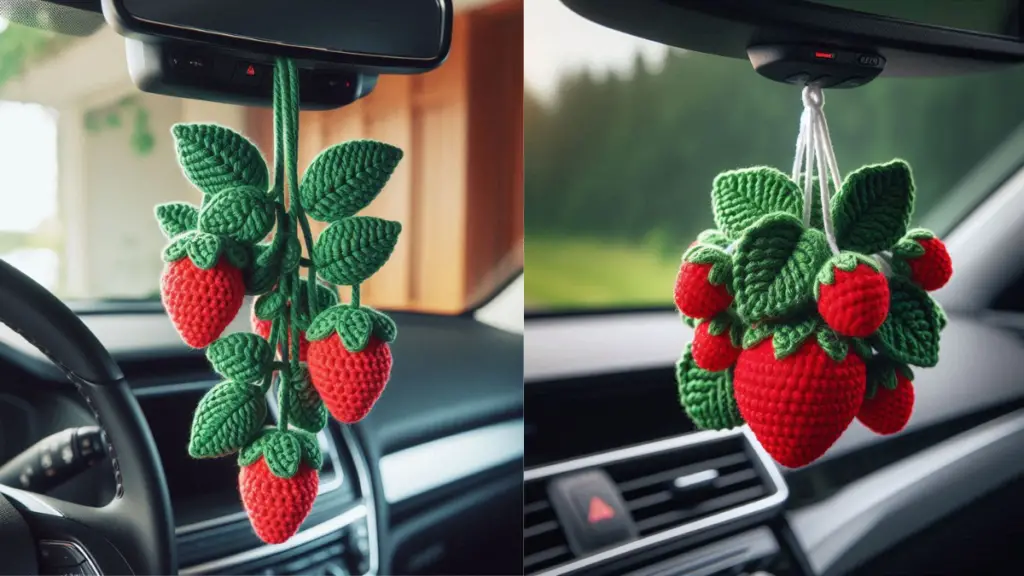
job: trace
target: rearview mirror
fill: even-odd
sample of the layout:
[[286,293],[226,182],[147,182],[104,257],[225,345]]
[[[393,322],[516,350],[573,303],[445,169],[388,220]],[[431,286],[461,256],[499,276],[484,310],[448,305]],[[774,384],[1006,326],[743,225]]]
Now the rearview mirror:
[[360,72],[376,74],[417,73],[438,67],[447,56],[451,44],[452,0],[298,0],[216,0],[102,0],[104,17],[119,33],[130,38],[152,37],[210,44],[254,53],[345,65]]
[[815,84],[825,87],[857,87],[879,76],[937,76],[985,70],[1024,61],[1021,0],[750,0],[634,0],[625,3],[614,0],[561,0],[571,9],[594,22],[640,37],[699,52],[749,59],[760,74],[774,80],[796,84]]

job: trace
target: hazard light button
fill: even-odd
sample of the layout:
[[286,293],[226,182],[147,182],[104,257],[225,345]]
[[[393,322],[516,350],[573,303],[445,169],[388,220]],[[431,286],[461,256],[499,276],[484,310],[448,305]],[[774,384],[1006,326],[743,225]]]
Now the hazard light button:
[[557,478],[548,485],[549,498],[564,530],[571,548],[578,555],[583,555],[637,538],[637,531],[629,512],[612,480],[602,471],[590,471]]

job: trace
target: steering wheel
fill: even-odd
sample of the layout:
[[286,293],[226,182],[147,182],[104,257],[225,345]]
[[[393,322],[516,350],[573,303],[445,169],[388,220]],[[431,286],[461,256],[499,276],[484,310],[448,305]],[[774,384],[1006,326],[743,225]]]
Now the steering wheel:
[[[173,518],[166,480],[150,430],[120,368],[96,337],[66,305],[44,288],[6,262],[0,261],[0,321],[21,335],[62,370],[80,392],[102,428],[117,487],[112,502],[100,508],[85,506],[0,485],[0,572],[7,574],[37,574],[40,569],[38,557],[42,545],[50,555],[84,558],[100,574],[177,574]],[[89,569],[61,568],[54,573],[91,574]]]

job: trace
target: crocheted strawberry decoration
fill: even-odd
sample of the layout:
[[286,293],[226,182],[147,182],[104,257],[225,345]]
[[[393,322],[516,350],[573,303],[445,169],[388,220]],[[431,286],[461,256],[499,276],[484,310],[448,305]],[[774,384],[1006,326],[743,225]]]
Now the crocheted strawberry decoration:
[[727,285],[731,271],[731,260],[727,254],[717,246],[695,242],[684,255],[675,286],[675,302],[677,307],[684,315],[694,318],[704,319],[711,318],[728,308],[734,299]]
[[313,384],[331,414],[340,422],[351,423],[361,420],[368,413],[383,391],[390,374],[392,358],[388,342],[394,341],[395,326],[389,318],[376,310],[338,305],[317,317],[307,334],[311,340],[309,361],[308,365]]
[[896,259],[907,268],[906,273],[918,286],[927,291],[938,290],[948,282],[952,275],[952,262],[944,243],[933,235],[930,231],[922,229],[913,229],[893,248],[893,254]]
[[740,355],[741,349],[742,326],[726,317],[702,322],[696,327],[692,347],[693,360],[700,368],[712,372],[717,372],[725,370],[732,366]]
[[239,457],[239,489],[243,503],[255,532],[265,542],[273,544],[285,542],[295,534],[311,509],[318,492],[318,471],[322,465],[322,454],[315,438],[307,433],[269,429],[244,449]]
[[[204,194],[200,207],[178,202],[156,207],[157,220],[170,241],[163,255],[167,264],[161,280],[162,298],[173,324],[187,345],[204,349],[213,369],[225,379],[205,394],[195,412],[188,450],[193,458],[214,458],[239,453],[239,490],[255,533],[267,543],[282,543],[296,533],[316,499],[322,455],[315,437],[328,423],[328,408],[341,422],[354,423],[367,415],[389,378],[392,359],[388,343],[395,341],[397,327],[386,314],[360,305],[360,285],[387,262],[401,233],[401,224],[356,214],[370,204],[382,190],[403,155],[400,149],[374,141],[351,141],[326,149],[312,162],[299,183],[297,166],[298,76],[293,62],[281,59],[275,67],[274,113],[276,122],[274,182],[258,149],[243,136],[221,126],[185,124],[172,129],[184,175]],[[253,333],[222,334],[240,310],[245,294],[257,296],[249,313]],[[265,428],[268,412],[267,395],[276,383],[278,420],[276,428]],[[307,215],[329,223],[314,243]],[[339,304],[338,285],[351,286],[350,303]]]
[[864,425],[879,435],[889,435],[901,431],[909,421],[913,410],[914,398],[914,391],[912,383],[913,375],[909,367],[903,364],[891,361],[881,356],[869,360],[866,394],[856,418]]
[[[718,429],[747,424],[768,453],[783,466],[804,467],[823,455],[856,418],[880,435],[902,431],[912,414],[914,393],[908,366],[932,367],[938,362],[939,333],[947,321],[939,305],[925,292],[945,285],[953,270],[943,244],[926,230],[907,230],[913,210],[914,187],[909,166],[900,160],[854,170],[841,182],[833,175],[834,197],[817,197],[829,180],[795,168],[793,177],[772,168],[758,167],[721,173],[714,181],[711,193],[717,229],[703,232],[685,252],[673,296],[687,323],[696,328],[677,370],[681,404],[699,428]],[[729,406],[735,406],[739,417],[732,417]]]

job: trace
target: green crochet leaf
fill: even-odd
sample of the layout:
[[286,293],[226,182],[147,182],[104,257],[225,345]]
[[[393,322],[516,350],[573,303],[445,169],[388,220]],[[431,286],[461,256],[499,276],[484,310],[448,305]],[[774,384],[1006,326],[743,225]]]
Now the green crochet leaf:
[[699,368],[692,360],[691,345],[687,344],[683,354],[676,366],[676,375],[680,402],[688,416],[699,429],[718,430],[733,428],[744,425],[744,421],[736,405],[730,371],[712,373]]
[[316,433],[323,429],[327,425],[328,412],[323,402],[315,389],[310,382],[309,375],[306,368],[302,368],[291,375],[285,392],[290,398],[288,405],[288,422],[292,425],[309,432]]
[[155,208],[155,214],[161,229],[167,238],[171,239],[183,233],[196,229],[198,224],[198,208],[188,203],[179,202],[159,204]]
[[766,319],[780,318],[797,311],[811,302],[812,290],[816,275],[829,255],[828,246],[823,233],[814,229],[805,229],[796,217],[782,213],[775,213],[762,219],[745,233],[738,243],[733,260],[733,269],[736,311],[745,322],[751,323]]
[[255,145],[243,136],[227,128],[211,124],[178,124],[172,127],[179,163],[188,179],[206,195],[215,195],[224,190],[241,186],[250,186],[260,190],[267,190],[269,181],[267,166]]
[[329,222],[352,216],[370,204],[384,187],[403,155],[402,149],[373,140],[356,140],[333,146],[320,153],[305,172],[299,190],[299,198],[303,207],[310,216],[320,221]]
[[696,328],[702,320],[689,317],[683,314],[680,314],[680,317],[683,323],[691,328]]
[[890,300],[889,315],[876,334],[875,347],[891,358],[904,363],[922,367],[931,367],[937,364],[939,347],[940,315],[935,303],[927,293],[913,284],[909,279],[897,276],[889,278]]
[[316,470],[322,469],[323,457],[321,447],[314,434],[298,431],[294,431],[295,437],[299,444],[302,456],[308,466]]
[[322,311],[314,318],[306,332],[307,339],[312,342],[322,340],[336,332],[336,327],[348,306],[342,305],[336,305]]
[[272,474],[277,477],[285,479],[293,477],[298,471],[299,465],[306,456],[304,447],[305,441],[299,439],[306,434],[295,430],[282,430],[274,428],[268,428],[263,430],[261,434],[241,451],[238,462],[239,466],[248,466],[256,462],[262,456],[265,460]]
[[350,352],[361,352],[367,345],[374,328],[372,315],[363,308],[354,308],[344,305],[336,320],[335,329],[338,333],[345,348]]
[[269,292],[277,283],[281,275],[280,259],[278,257],[279,252],[275,252],[272,244],[262,243],[253,246],[253,265],[243,270],[247,295],[262,294]]
[[719,230],[713,229],[707,229],[698,234],[697,239],[697,243],[709,244],[723,248],[727,247],[731,242],[729,238]]
[[914,185],[909,165],[900,159],[885,164],[865,166],[848,175],[832,204],[832,215],[838,245],[841,249],[868,254],[889,250],[906,233],[913,210],[914,200]]
[[208,458],[224,456],[239,450],[258,432],[266,419],[267,407],[264,395],[259,388],[243,382],[227,381],[217,385],[205,394],[198,405],[192,424],[188,453],[195,458]]
[[264,192],[256,188],[243,186],[223,190],[204,204],[199,214],[199,229],[204,232],[228,237],[243,243],[255,243],[267,236],[273,227],[275,216],[274,203]]
[[755,347],[773,334],[775,328],[771,325],[766,323],[752,325],[752,326],[746,330],[743,336],[742,345],[743,349],[749,349]]
[[262,380],[270,371],[273,358],[273,351],[268,342],[256,334],[244,332],[236,332],[220,338],[213,342],[206,351],[206,355],[214,370],[226,378],[239,382],[250,383]]
[[191,242],[193,237],[199,233],[193,231],[188,231],[174,238],[165,248],[162,254],[163,261],[168,262],[174,262],[188,256],[188,247]]
[[932,302],[934,306],[938,324],[939,330],[944,330],[948,323],[948,318],[944,310],[939,303],[932,298]]
[[736,239],[763,217],[776,212],[783,212],[797,217],[801,216],[802,193],[788,176],[773,167],[755,167],[721,173],[714,179],[712,194],[714,217],[717,228],[724,232],[728,238]]
[[732,264],[732,257],[721,248],[708,244],[697,244],[686,250],[683,256],[683,261],[699,264],[708,264],[712,266],[708,274],[708,282],[714,285],[725,285],[731,293]]
[[224,238],[222,254],[229,263],[236,268],[244,270],[249,267],[252,262],[252,250],[251,246],[246,245],[230,238]]
[[[304,331],[308,330],[312,320],[309,315],[310,309],[308,299],[308,287],[306,279],[300,280],[299,295],[300,300],[295,318],[295,323],[300,330]],[[317,282],[317,288],[318,310],[324,310],[336,305],[339,301],[337,292],[321,283]]]
[[282,274],[290,274],[299,268],[302,253],[302,249],[300,241],[296,235],[292,234],[287,238],[281,260],[281,266]]
[[313,249],[313,259],[321,276],[331,283],[350,286],[360,284],[379,270],[387,261],[393,252],[402,228],[400,223],[372,217],[352,217],[331,224],[322,232]]
[[813,316],[798,322],[781,324],[774,326],[772,343],[776,359],[782,359],[797,351],[800,347],[815,331],[819,324],[817,316]]
[[896,377],[895,364],[891,361],[883,356],[879,355],[871,359],[867,362],[867,384],[865,396],[866,399],[872,399],[877,393],[878,389],[883,387],[890,390],[894,390],[898,382]]
[[277,291],[264,294],[257,298],[254,304],[254,313],[256,317],[262,320],[272,320],[278,317],[285,309],[287,302],[286,296]]
[[892,248],[892,253],[895,257],[911,259],[919,257],[924,255],[926,250],[923,246],[916,241],[907,237],[904,237],[898,241]]
[[825,353],[837,362],[842,362],[846,357],[849,351],[849,346],[846,340],[839,335],[826,325],[823,324],[818,327],[816,334],[817,340],[819,345]]
[[866,340],[859,338],[851,338],[849,342],[852,350],[863,360],[867,360],[873,357],[874,353],[873,349]]
[[196,266],[201,269],[208,270],[213,268],[218,262],[225,246],[225,238],[216,235],[200,232],[191,237],[186,247],[187,254]]

